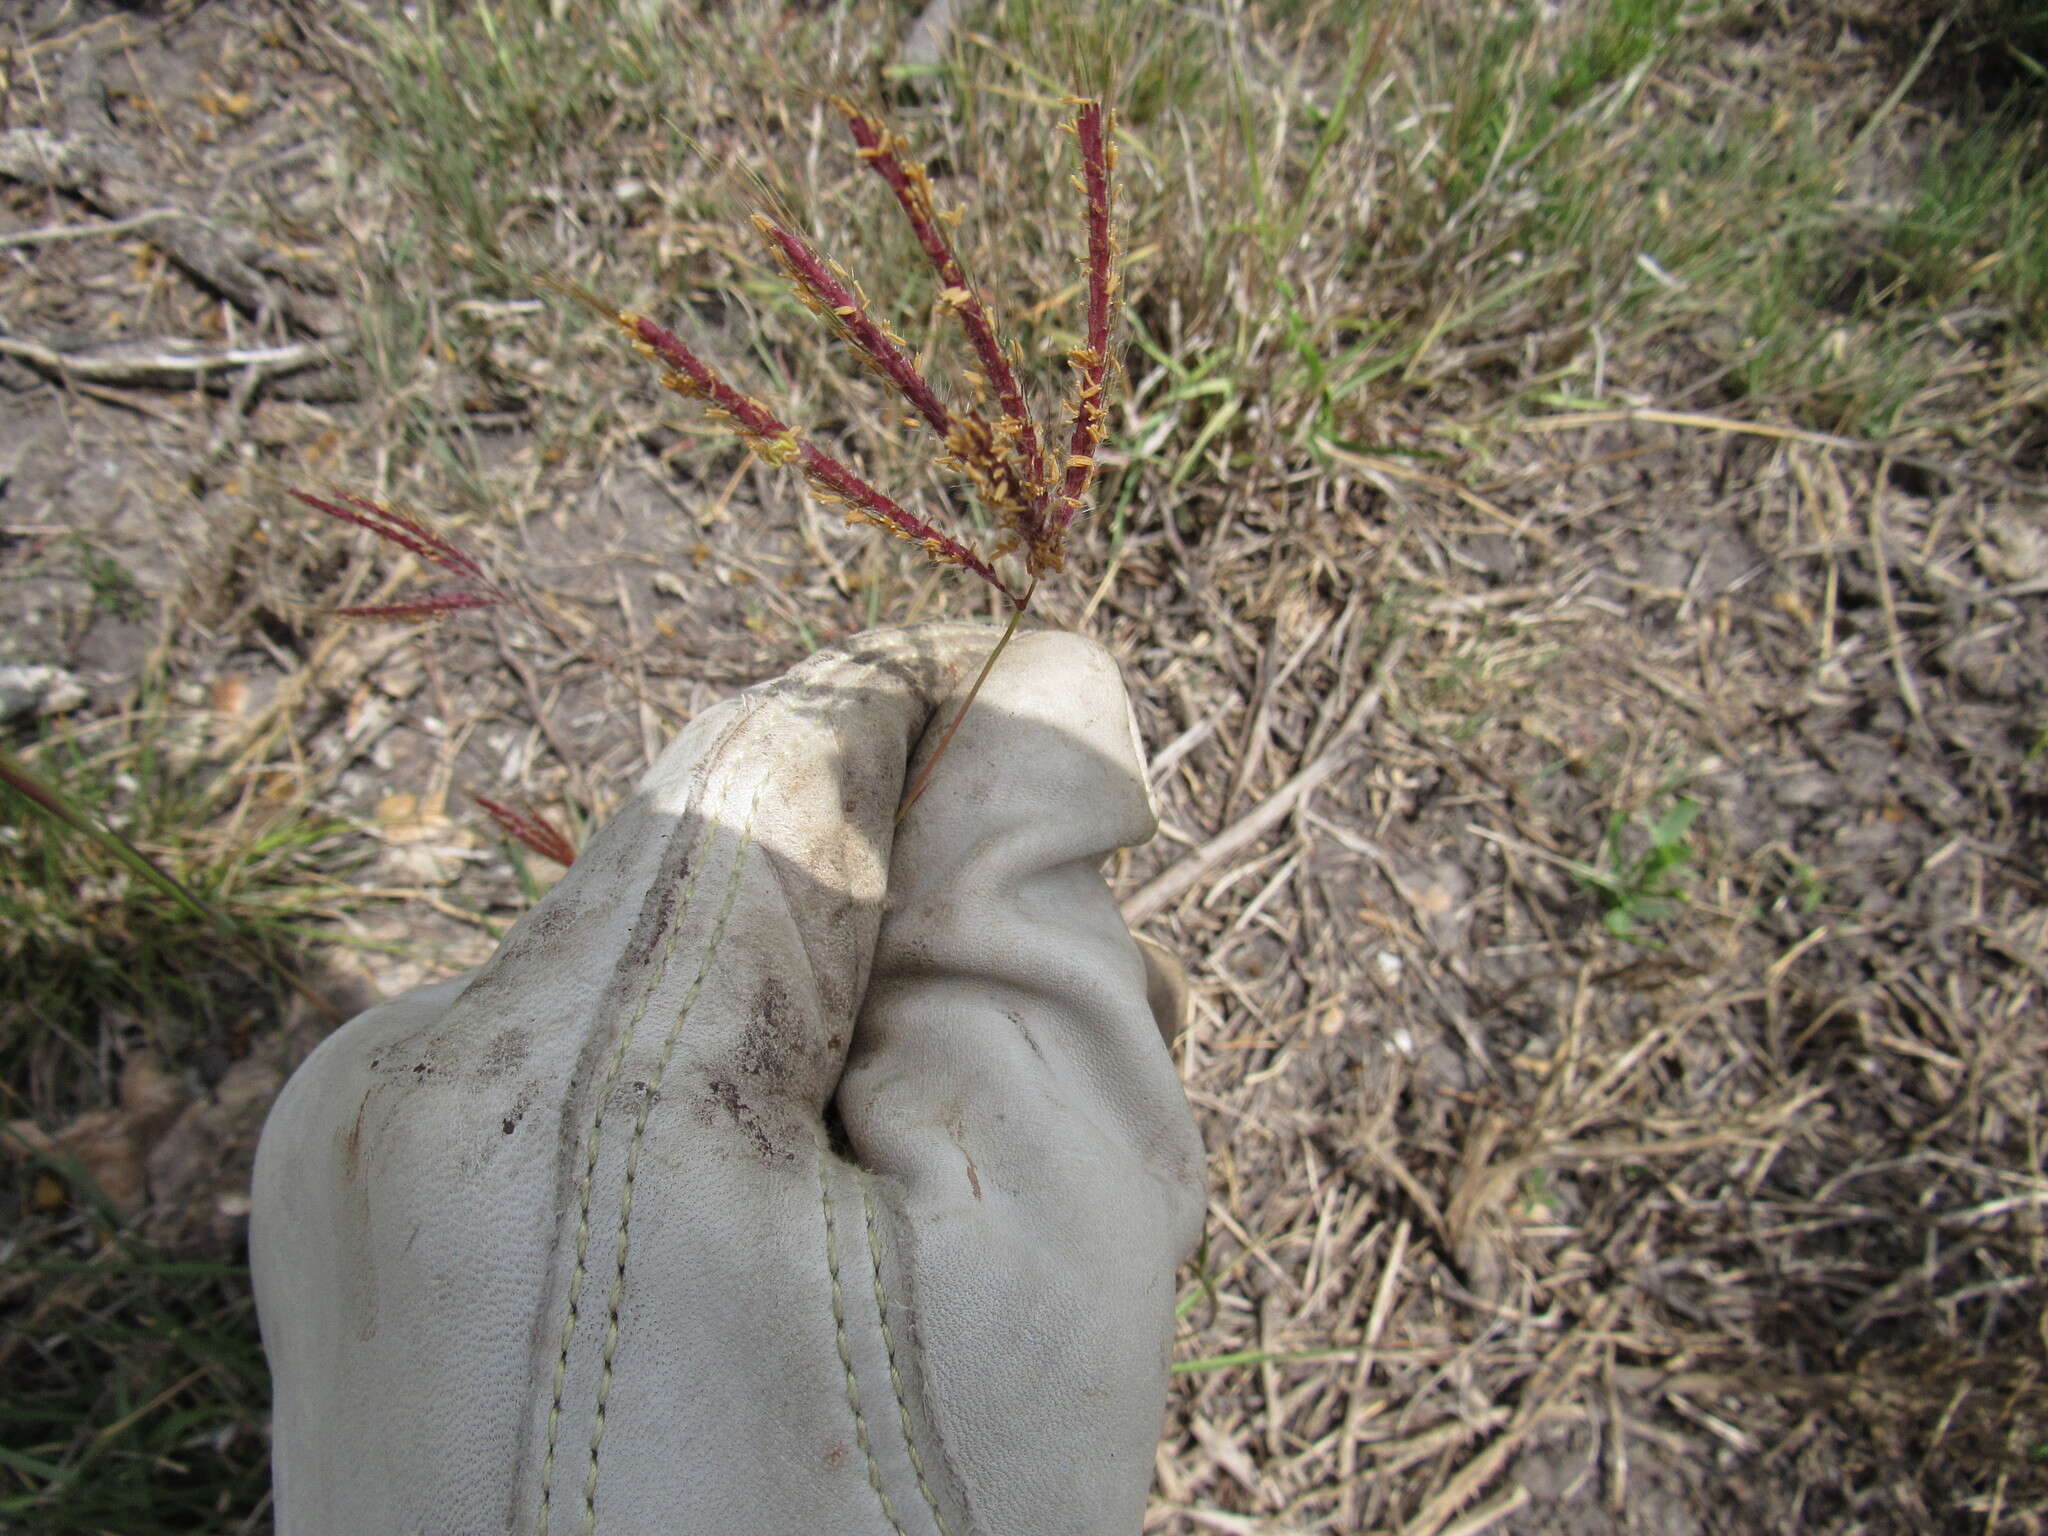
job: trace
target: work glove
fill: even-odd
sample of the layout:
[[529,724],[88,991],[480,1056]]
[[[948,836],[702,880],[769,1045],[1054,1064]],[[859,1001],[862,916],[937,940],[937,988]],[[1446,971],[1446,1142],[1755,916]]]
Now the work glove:
[[1113,661],[1091,643],[1060,633],[1021,634],[996,666],[921,797],[897,825],[905,783],[930,756],[994,639],[986,629],[952,624],[861,637],[695,718],[556,886],[476,972],[373,1008],[322,1043],[283,1091],[258,1148],[251,1238],[257,1305],[275,1382],[276,1511],[280,1536],[544,1533],[836,1536],[1137,1532],[1162,1417],[1177,1268],[1197,1240],[1205,1197],[1202,1150],[1148,994],[1148,970],[1099,874],[1103,859],[1155,830],[1133,719]]

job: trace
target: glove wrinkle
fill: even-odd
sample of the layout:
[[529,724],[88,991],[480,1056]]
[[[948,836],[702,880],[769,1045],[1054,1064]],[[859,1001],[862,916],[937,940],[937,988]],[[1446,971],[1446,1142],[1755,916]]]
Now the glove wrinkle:
[[[988,1536],[1083,1536],[1139,1529],[1163,1405],[1176,1265],[1198,1238],[1204,1183],[1200,1149],[1178,1080],[1147,1002],[1145,967],[1098,872],[1109,852],[1150,836],[1154,817],[1115,665],[1100,650],[1067,636],[1035,632],[1015,639],[913,813],[898,830],[873,977],[839,1096],[849,1135],[863,1163],[901,1190],[902,1260],[930,1403],[976,1524]],[[964,1175],[971,1156],[980,1190]]]

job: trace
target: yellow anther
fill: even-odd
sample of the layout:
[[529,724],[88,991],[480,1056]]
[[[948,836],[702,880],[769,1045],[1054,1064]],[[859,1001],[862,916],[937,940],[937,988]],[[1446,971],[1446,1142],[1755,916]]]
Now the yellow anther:
[[767,464],[778,467],[785,466],[795,461],[800,455],[801,445],[796,433],[791,429],[776,437],[750,437],[749,447]]

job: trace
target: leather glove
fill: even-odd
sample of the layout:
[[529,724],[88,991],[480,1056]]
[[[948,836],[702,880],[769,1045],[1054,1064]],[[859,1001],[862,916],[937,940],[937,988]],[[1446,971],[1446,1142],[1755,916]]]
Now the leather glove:
[[282,1536],[394,1533],[787,1533],[792,1536],[1136,1532],[1162,1416],[1177,1267],[1197,1241],[1204,1201],[1203,1150],[1147,998],[1147,969],[1099,874],[1103,858],[1155,830],[1134,724],[1113,661],[1089,642],[1050,631],[1016,638],[908,818],[893,824],[903,787],[956,710],[993,637],[954,624],[864,637],[694,719],[566,875],[476,972],[374,1008],[327,1039],[290,1081],[257,1153],[251,1240],[256,1296],[275,1381],[276,1510]]

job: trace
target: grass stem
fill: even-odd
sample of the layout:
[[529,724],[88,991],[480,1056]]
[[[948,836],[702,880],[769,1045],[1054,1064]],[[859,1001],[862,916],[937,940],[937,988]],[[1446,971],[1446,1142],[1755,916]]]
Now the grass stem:
[[945,755],[962,723],[973,706],[992,669],[1012,638],[1035,590],[1035,582],[1014,606],[1008,623],[986,659],[965,700],[946,730],[933,754],[910,786],[895,816],[896,825],[900,825],[927,785],[935,768]]

